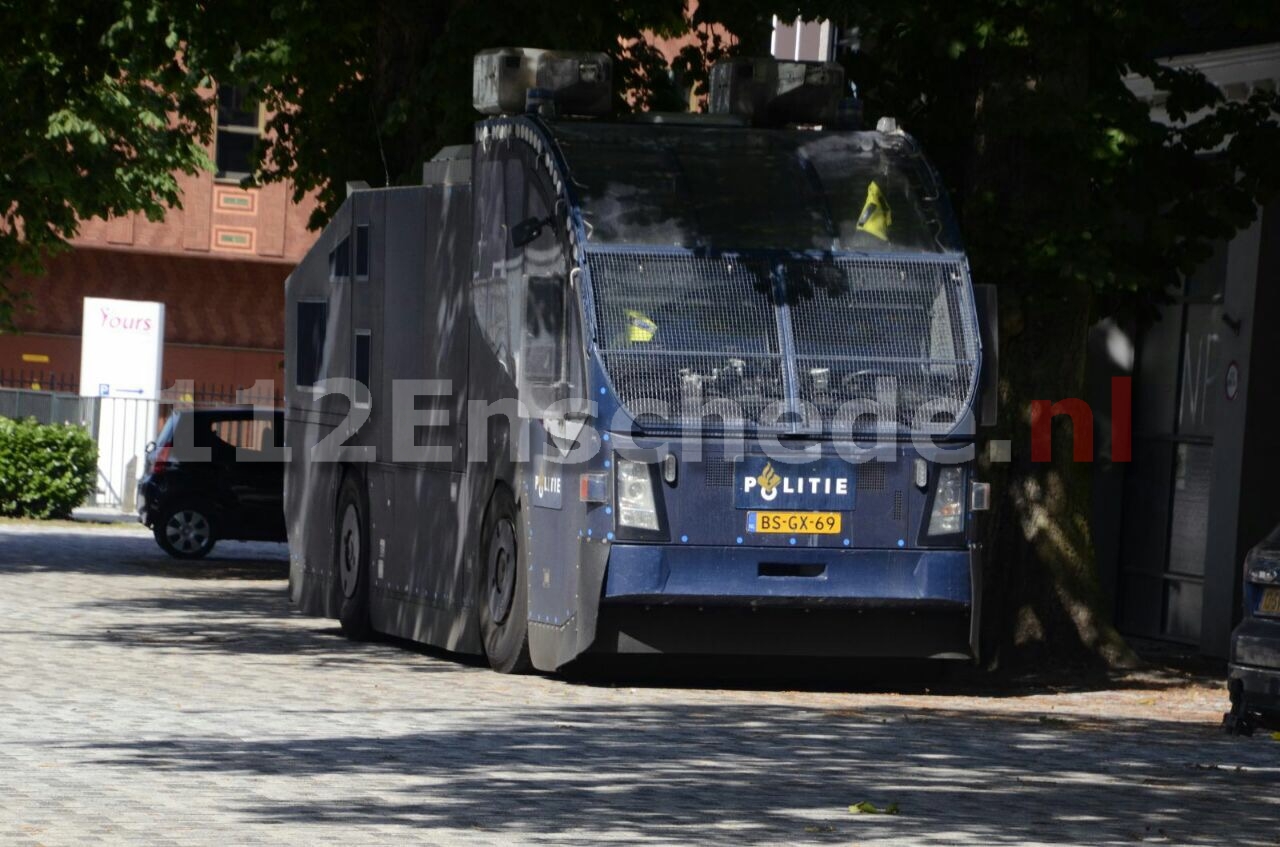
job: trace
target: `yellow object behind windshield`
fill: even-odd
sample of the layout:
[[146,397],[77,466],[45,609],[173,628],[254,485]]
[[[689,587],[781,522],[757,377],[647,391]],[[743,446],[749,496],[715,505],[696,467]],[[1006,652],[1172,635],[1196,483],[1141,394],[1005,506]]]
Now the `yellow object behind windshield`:
[[857,231],[867,233],[883,241],[888,241],[888,229],[892,224],[892,213],[884,198],[882,191],[876,182],[872,181],[868,186],[866,199],[857,224]]
[[627,340],[631,343],[647,343],[653,340],[658,328],[656,323],[642,312],[635,310],[627,310],[625,314],[627,318]]

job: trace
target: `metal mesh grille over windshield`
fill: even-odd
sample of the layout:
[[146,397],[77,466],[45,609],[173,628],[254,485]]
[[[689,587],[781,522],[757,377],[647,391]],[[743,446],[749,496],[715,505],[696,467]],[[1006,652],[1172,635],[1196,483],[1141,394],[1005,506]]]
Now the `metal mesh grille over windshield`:
[[639,420],[673,422],[721,413],[729,424],[760,421],[772,405],[774,415],[785,412],[787,401],[768,262],[697,258],[689,255],[590,253],[588,262],[596,308],[598,341],[606,367],[622,401]]
[[803,266],[794,264],[787,266],[787,288],[796,366],[796,393],[809,407],[806,419],[817,413],[824,424],[845,430],[874,431],[877,416],[891,425],[894,430],[950,431],[971,399],[978,359],[977,331],[964,266],[959,259],[902,260],[859,257]]
[[912,259],[859,257],[773,261],[730,256],[700,257],[684,253],[588,251],[588,260],[599,350],[620,399],[643,425],[676,426],[700,420],[707,425],[753,423],[785,431],[801,428],[867,433],[886,425],[896,433],[913,427],[947,432],[972,398],[978,354],[971,301],[962,259],[950,257]]

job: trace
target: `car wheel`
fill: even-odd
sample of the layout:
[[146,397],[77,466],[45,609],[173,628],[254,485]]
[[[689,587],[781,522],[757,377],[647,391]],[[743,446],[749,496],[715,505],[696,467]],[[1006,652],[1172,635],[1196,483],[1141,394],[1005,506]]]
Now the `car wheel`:
[[212,550],[217,540],[214,521],[208,508],[197,504],[185,504],[179,507],[164,510],[153,528],[155,538],[160,547],[176,559],[191,560],[203,558]]
[[334,561],[338,574],[340,593],[339,621],[344,634],[354,640],[368,640],[373,634],[369,611],[370,572],[368,551],[369,543],[367,512],[362,488],[353,476],[346,476],[340,489],[336,514],[337,533],[335,539]]
[[1228,735],[1249,737],[1253,735],[1255,728],[1253,717],[1246,705],[1242,683],[1238,680],[1234,680],[1229,684],[1231,710],[1224,715],[1222,723],[1223,729]]
[[482,641],[491,668],[502,673],[525,673],[531,668],[528,643],[527,580],[522,552],[524,540],[522,522],[510,491],[500,487],[495,493],[486,512],[482,533],[482,543],[476,601],[479,612]]

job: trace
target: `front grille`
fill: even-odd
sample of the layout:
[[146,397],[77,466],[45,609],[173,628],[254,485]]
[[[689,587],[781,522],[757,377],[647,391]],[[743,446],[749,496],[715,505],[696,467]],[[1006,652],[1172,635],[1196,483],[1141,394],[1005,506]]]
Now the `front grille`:
[[587,264],[597,346],[620,400],[642,424],[676,427],[756,424],[782,430],[804,427],[847,433],[877,433],[885,424],[897,431],[949,432],[972,399],[978,362],[977,331],[963,258],[953,256],[792,258],[779,261],[723,255],[701,257],[688,252],[621,252],[588,250]]
[[590,253],[588,262],[596,307],[597,339],[605,365],[623,402],[638,419],[652,418],[672,422],[710,420],[734,426],[760,422],[774,405],[786,403],[777,321],[774,313],[770,266],[767,262],[698,258],[690,255]]
[[722,458],[712,458],[706,460],[704,464],[707,485],[717,487],[732,487],[734,480],[734,464]]
[[857,467],[856,476],[856,490],[863,491],[880,491],[884,489],[886,481],[886,467],[884,462],[868,462]]

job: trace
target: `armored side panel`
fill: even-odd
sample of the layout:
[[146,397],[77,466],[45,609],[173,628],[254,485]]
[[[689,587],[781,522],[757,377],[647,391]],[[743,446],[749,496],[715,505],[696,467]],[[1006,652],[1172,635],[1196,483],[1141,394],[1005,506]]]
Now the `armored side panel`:
[[467,327],[465,290],[459,283],[469,268],[470,185],[459,182],[387,191],[384,302],[377,323],[382,345],[375,344],[378,366],[373,376],[379,413],[375,437],[380,459],[370,470],[371,511],[382,520],[372,528],[373,624],[380,631],[454,650],[478,651],[471,603],[470,575],[464,556],[469,510],[463,485],[467,367]]
[[352,202],[348,199],[286,283],[286,392],[285,441],[290,460],[286,470],[285,499],[290,551],[290,596],[302,613],[336,617],[338,609],[333,532],[335,499],[343,468],[338,463],[321,460],[325,451],[333,447],[350,408],[345,396],[325,394],[324,380],[348,374],[350,324],[348,320],[353,256]]

